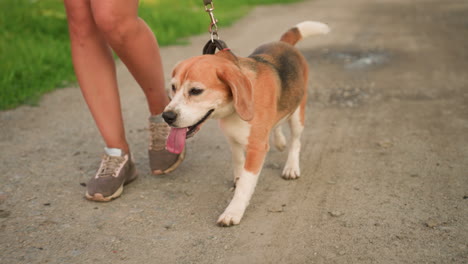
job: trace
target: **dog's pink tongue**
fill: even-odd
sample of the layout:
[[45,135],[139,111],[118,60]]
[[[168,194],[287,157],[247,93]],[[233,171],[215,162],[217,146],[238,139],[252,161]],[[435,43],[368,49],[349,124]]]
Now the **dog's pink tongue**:
[[166,142],[166,149],[170,152],[177,154],[181,154],[183,150],[185,145],[187,130],[189,129],[185,128],[171,128],[171,130]]

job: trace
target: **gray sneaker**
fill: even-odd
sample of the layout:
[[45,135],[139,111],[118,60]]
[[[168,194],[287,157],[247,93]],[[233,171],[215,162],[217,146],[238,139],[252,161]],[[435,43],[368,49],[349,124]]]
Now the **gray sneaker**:
[[122,150],[105,148],[106,153],[103,157],[99,168],[96,175],[91,178],[87,185],[86,199],[90,200],[104,202],[110,201],[120,196],[123,190],[123,186],[131,182],[137,178],[137,174],[135,166],[130,154],[125,154]]
[[149,122],[150,142],[148,152],[149,158],[150,168],[153,174],[165,174],[170,172],[176,169],[180,164],[183,160],[185,156],[185,147],[181,154],[176,154],[169,152],[166,148],[166,141],[170,131],[170,128],[160,115],[156,116],[152,116],[149,118]]

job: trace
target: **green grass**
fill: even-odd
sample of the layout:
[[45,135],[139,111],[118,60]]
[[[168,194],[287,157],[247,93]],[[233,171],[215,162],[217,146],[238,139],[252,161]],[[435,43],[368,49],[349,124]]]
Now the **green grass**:
[[[23,104],[36,105],[43,94],[71,83],[76,82],[71,61],[68,31],[65,13],[62,0],[0,0],[0,110],[11,109]],[[141,0],[139,14],[145,20],[155,33],[161,46],[173,44],[185,44],[183,37],[206,32],[210,21],[201,0],[185,0],[181,1],[167,0]],[[219,21],[220,33],[222,38],[222,28],[228,26],[248,12],[252,6],[261,4],[284,3],[296,2],[299,0],[214,0],[216,17]]]

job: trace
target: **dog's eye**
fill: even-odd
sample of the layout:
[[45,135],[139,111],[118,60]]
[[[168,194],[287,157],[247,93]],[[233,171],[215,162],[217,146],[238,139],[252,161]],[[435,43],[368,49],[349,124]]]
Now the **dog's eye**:
[[199,94],[203,93],[204,90],[199,88],[191,88],[189,91],[189,95],[193,95],[197,96],[195,95],[201,95]]
[[172,85],[172,90],[175,94],[176,91],[176,89],[175,85]]

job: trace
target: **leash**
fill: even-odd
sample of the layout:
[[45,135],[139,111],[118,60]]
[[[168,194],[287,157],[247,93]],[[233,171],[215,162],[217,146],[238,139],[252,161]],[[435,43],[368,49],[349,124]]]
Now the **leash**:
[[225,50],[229,50],[229,49],[224,41],[220,40],[218,33],[218,28],[217,24],[218,20],[215,18],[213,13],[214,9],[214,5],[212,0],[203,0],[204,8],[205,6],[205,11],[209,14],[211,22],[209,27],[210,39],[206,44],[203,49],[203,55],[208,54],[214,54],[216,51],[216,49],[221,50],[219,51]]

